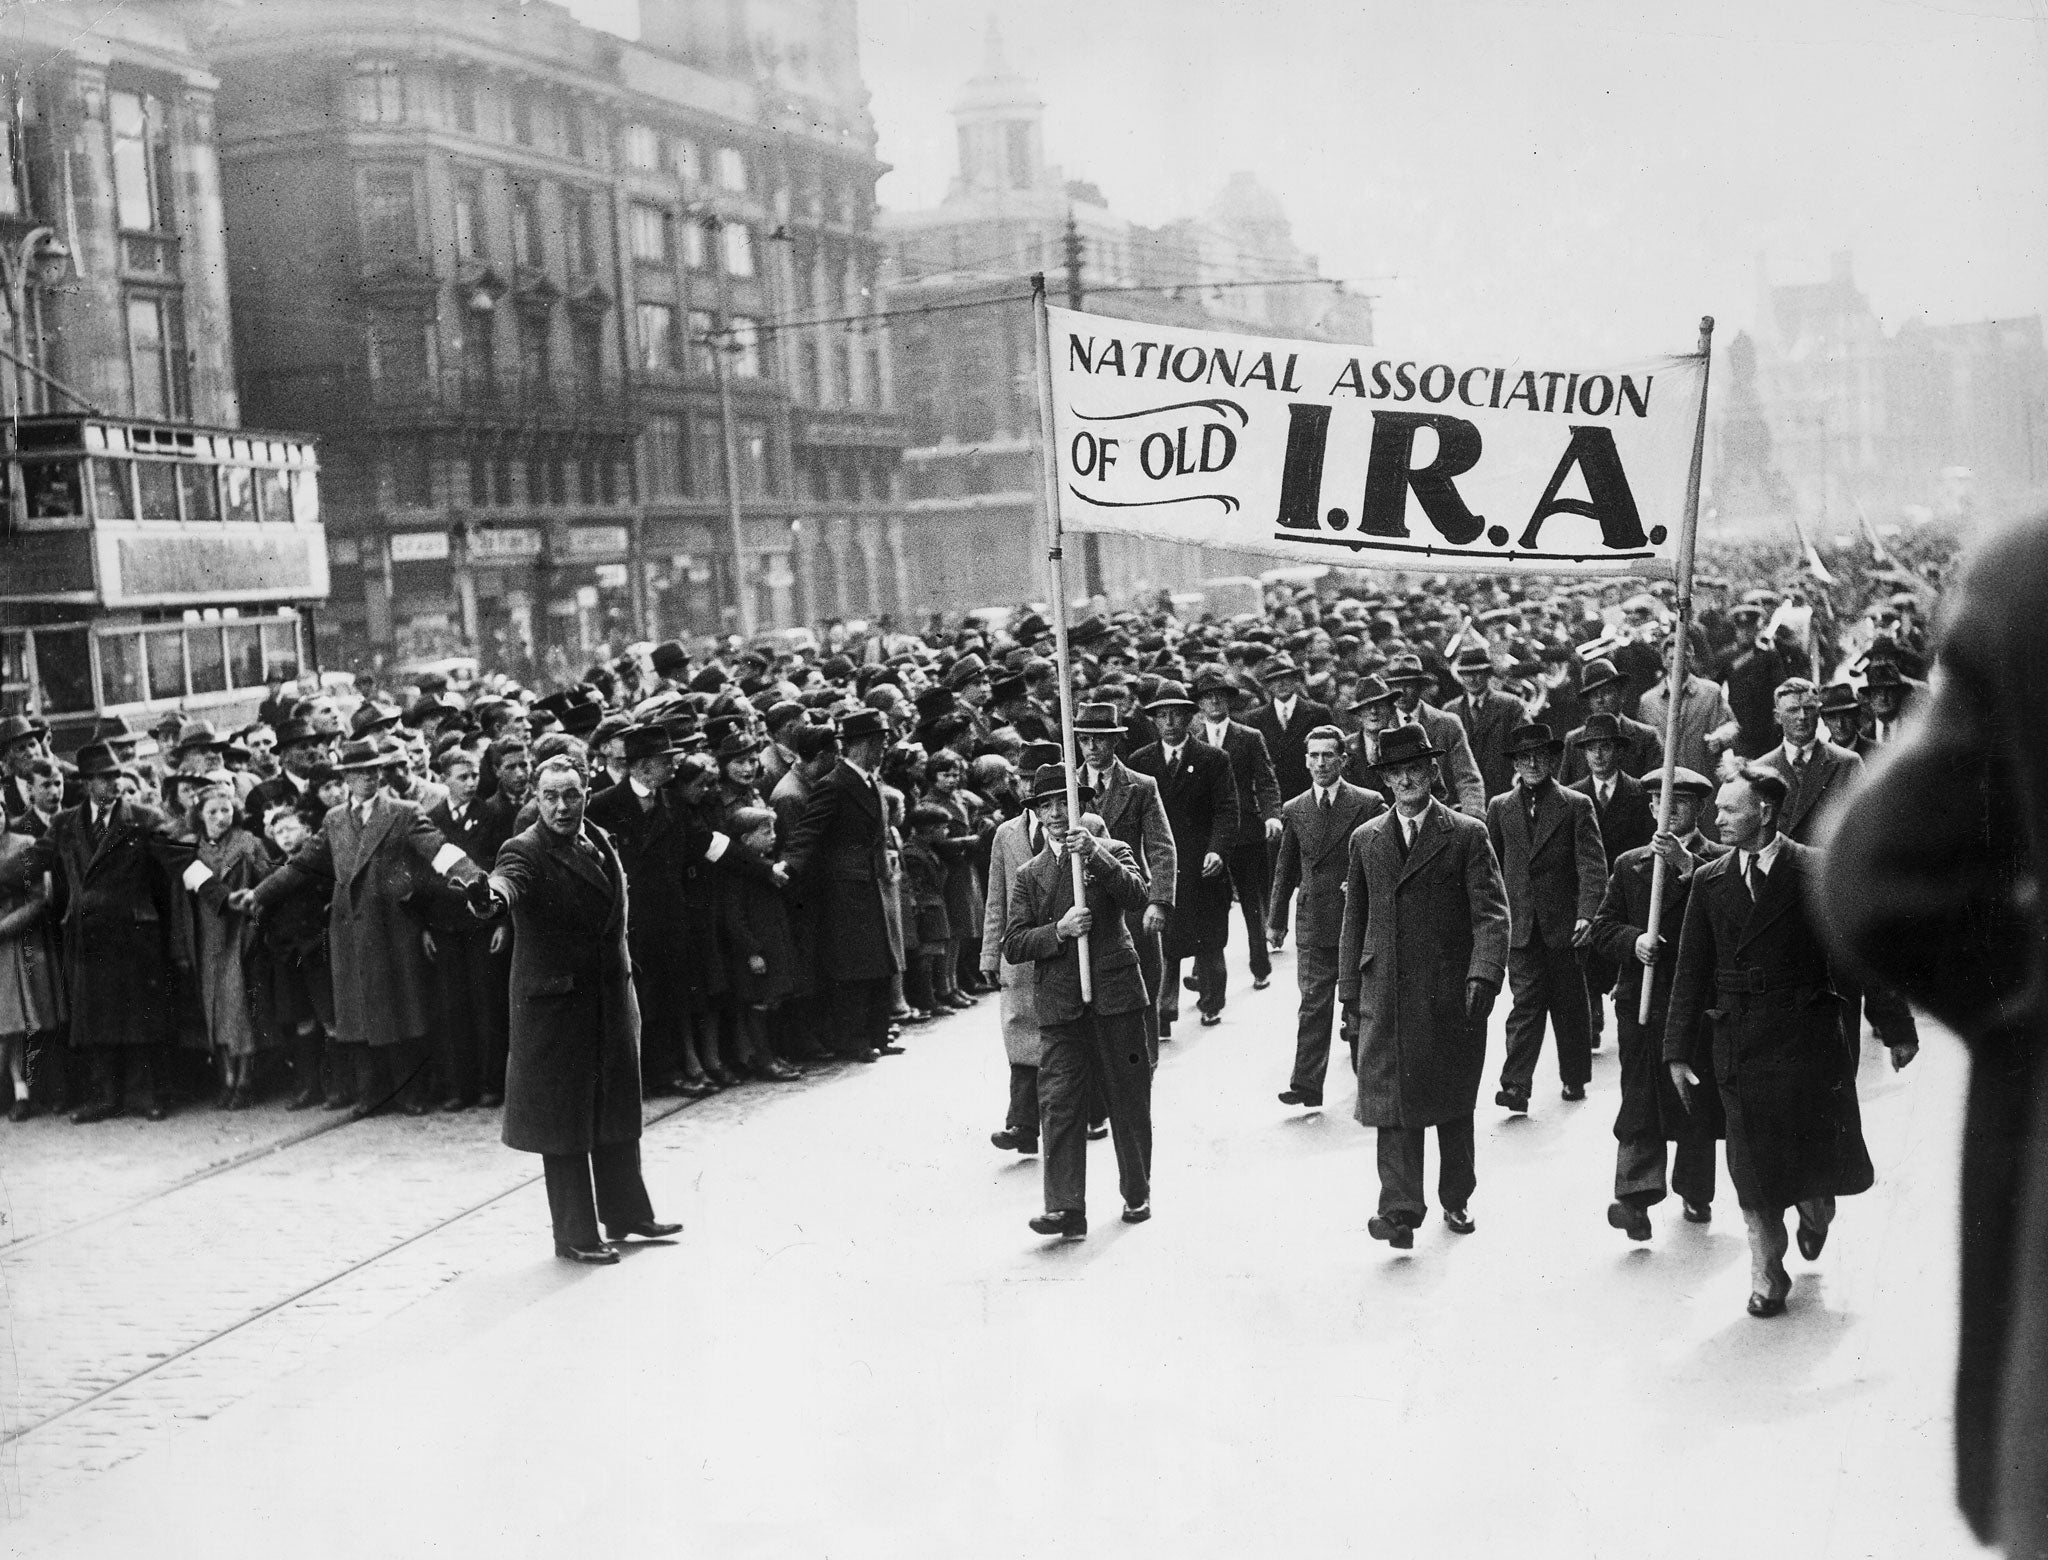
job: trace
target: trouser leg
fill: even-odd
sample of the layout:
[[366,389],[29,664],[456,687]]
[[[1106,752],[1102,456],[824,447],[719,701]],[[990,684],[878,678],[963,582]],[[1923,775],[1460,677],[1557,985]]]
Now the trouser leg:
[[1156,1065],[1158,1050],[1158,1003],[1162,973],[1162,956],[1159,937],[1143,928],[1144,910],[1126,913],[1125,924],[1139,958],[1140,969],[1149,996],[1144,1011],[1145,1031],[1149,1056]]
[[1086,1212],[1086,1096],[1089,1079],[1089,1042],[1084,1023],[1043,1025],[1038,1084],[1040,1104],[1045,1210],[1049,1213]]
[[1152,1147],[1151,1097],[1152,1065],[1146,1049],[1141,1013],[1131,1013],[1091,1017],[1092,1058],[1109,1120],[1123,1200],[1127,1207],[1138,1207],[1149,1202],[1149,1171]]
[[125,1048],[123,1097],[128,1109],[148,1111],[160,1103],[159,1086],[158,1047],[146,1045]]
[[1296,960],[1300,1005],[1297,1027],[1297,1043],[1290,1081],[1290,1088],[1318,1096],[1322,1095],[1328,1066],[1336,993],[1337,949],[1297,945]]
[[1818,1229],[1824,1234],[1832,1224],[1836,1211],[1836,1200],[1832,1195],[1801,1201],[1796,1206],[1801,1223]]
[[117,1047],[95,1046],[88,1048],[90,1101],[94,1104],[120,1104],[122,1099],[123,1060]]
[[1647,1208],[1661,1202],[1667,1195],[1667,1153],[1665,1141],[1660,1132],[1638,1134],[1618,1140],[1616,1154],[1615,1199],[1636,1208]]
[[477,1030],[483,1016],[474,1005],[478,984],[473,966],[480,961],[484,949],[465,933],[449,932],[440,934],[435,965],[436,1013],[435,1060],[444,1099],[474,1103],[478,1093],[475,1072]]
[[1423,1128],[1382,1128],[1377,1129],[1376,1158],[1380,1187],[1378,1211],[1382,1217],[1399,1220],[1413,1227],[1419,1225],[1426,1210],[1423,1191],[1425,1133]]
[[1220,947],[1212,951],[1197,953],[1194,960],[1198,1008],[1205,1013],[1218,1013],[1224,1008],[1227,994],[1227,969],[1224,949]]
[[509,937],[505,947],[497,952],[489,952],[488,940],[479,976],[481,983],[480,1006],[485,1014],[479,1036],[478,1081],[481,1094],[503,1099],[509,1042],[511,946]]
[[1436,1128],[1439,1154],[1438,1192],[1441,1206],[1448,1210],[1466,1209],[1476,1188],[1476,1159],[1473,1116],[1468,1114],[1438,1123]]
[[600,1245],[596,1206],[593,1194],[591,1155],[578,1153],[542,1156],[554,1239],[557,1245],[588,1250]]
[[841,1056],[859,1056],[878,1049],[885,1043],[891,1002],[889,979],[835,982],[832,992],[833,1033],[831,1039],[832,1048]]
[[1269,873],[1267,845],[1263,839],[1256,843],[1240,847],[1231,853],[1229,870],[1246,927],[1250,970],[1256,980],[1270,977],[1271,966],[1266,931]]
[[1561,1083],[1584,1086],[1591,1079],[1592,1031],[1589,1000],[1584,977],[1575,949],[1568,946],[1546,950],[1545,967],[1549,1011],[1556,1040]]
[[1039,1067],[1024,1064],[1011,1064],[1009,1070],[1009,1095],[1005,1126],[1014,1133],[1036,1140],[1040,1129]]
[[1743,1215],[1750,1249],[1752,1293],[1763,1294],[1775,1291],[1789,1243],[1782,1209],[1759,1209],[1743,1208]]
[[1544,1035],[1547,1016],[1547,986],[1544,951],[1540,940],[1533,938],[1527,946],[1509,949],[1508,980],[1512,1003],[1506,1020],[1506,1052],[1501,1078],[1501,1089],[1525,1096],[1529,1094]]
[[1683,1201],[1710,1206],[1715,1196],[1717,1181],[1717,1145],[1713,1138],[1681,1139],[1674,1145],[1671,1188]]
[[1604,999],[1615,987],[1618,971],[1614,962],[1594,949],[1582,948],[1576,951],[1587,999],[1590,1033],[1596,1040],[1604,1033],[1605,1009]]
[[1184,959],[1179,958],[1163,959],[1163,970],[1161,986],[1157,994],[1157,1009],[1163,1034],[1178,1020],[1183,982]]
[[654,1212],[643,1180],[639,1139],[619,1143],[600,1144],[591,1151],[590,1161],[595,1187],[595,1202],[598,1217],[604,1228],[620,1230],[653,1222]]

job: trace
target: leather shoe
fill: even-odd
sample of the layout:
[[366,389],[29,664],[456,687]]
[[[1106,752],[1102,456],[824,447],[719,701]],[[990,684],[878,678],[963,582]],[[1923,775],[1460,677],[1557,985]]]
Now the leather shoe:
[[1028,1135],[1008,1127],[991,1134],[991,1142],[1000,1149],[1013,1150],[1020,1154],[1034,1154],[1038,1151],[1039,1141],[1036,1135]]
[[892,1056],[905,1054],[905,1048],[901,1046],[892,1044],[886,1044],[879,1048],[876,1054],[886,1056]]
[[1263,990],[1269,988],[1272,978],[1268,975],[1255,977],[1253,984],[1253,990]]
[[1279,1101],[1284,1104],[1301,1106],[1313,1108],[1322,1106],[1322,1097],[1320,1093],[1291,1087],[1278,1095]]
[[300,1092],[289,1101],[286,1107],[287,1111],[296,1112],[318,1107],[323,1104],[323,1096],[317,1087]]
[[1109,1136],[1109,1125],[1105,1122],[1089,1125],[1086,1130],[1086,1138],[1091,1141],[1101,1141]]
[[17,1098],[14,1102],[9,1112],[8,1118],[11,1123],[22,1123],[30,1120],[34,1109],[29,1099]]
[[1607,1221],[1612,1227],[1622,1231],[1633,1241],[1649,1241],[1653,1233],[1651,1222],[1645,1209],[1620,1201],[1610,1203],[1607,1213]]
[[1683,1204],[1683,1216],[1686,1222],[1701,1224],[1709,1223],[1712,1218],[1711,1204],[1686,1201]]
[[620,1260],[619,1252],[604,1244],[593,1248],[580,1248],[557,1242],[554,1252],[559,1259],[589,1265],[616,1265]]
[[1803,1257],[1811,1262],[1821,1254],[1827,1239],[1828,1229],[1810,1224],[1802,1218],[1796,1232],[1797,1247]]
[[122,1105],[111,1101],[99,1101],[85,1105],[72,1114],[71,1120],[76,1124],[90,1124],[118,1117],[122,1112]]
[[458,1097],[452,1097],[443,1101],[439,1109],[446,1113],[458,1113],[468,1108],[467,1102]]
[[1581,1084],[1567,1084],[1562,1087],[1562,1098],[1568,1102],[1579,1102],[1584,1100],[1586,1096],[1585,1086]]
[[1529,1101],[1527,1094],[1521,1094],[1505,1089],[1496,1092],[1495,1103],[1515,1114],[1527,1114]]
[[1447,1209],[1443,1211],[1444,1224],[1453,1232],[1460,1234],[1471,1234],[1476,1228],[1476,1224],[1466,1209]]
[[616,1245],[630,1236],[645,1240],[659,1240],[669,1238],[681,1232],[684,1226],[679,1222],[649,1221],[625,1226],[605,1225],[605,1235],[607,1242]]
[[169,1107],[165,1103],[157,1102],[147,1107],[143,1113],[146,1120],[153,1122],[160,1122],[166,1119],[170,1113]]
[[1125,1206],[1121,1216],[1122,1222],[1126,1224],[1138,1224],[1148,1221],[1152,1215],[1148,1201],[1135,1207]]
[[1766,1319],[1782,1315],[1786,1309],[1786,1298],[1782,1296],[1774,1296],[1752,1293],[1747,1301],[1747,1311],[1750,1316],[1761,1319]]
[[420,1117],[429,1113],[430,1107],[425,1100],[415,1098],[404,1101],[400,1108],[403,1114],[413,1117]]
[[1033,1216],[1028,1222],[1033,1231],[1042,1235],[1066,1238],[1079,1238],[1085,1236],[1087,1229],[1086,1215],[1075,1209]]
[[1212,1027],[1220,1023],[1222,1014],[1205,1012],[1200,1015],[1199,1023],[1203,1027]]
[[322,1105],[322,1109],[328,1111],[337,1111],[353,1109],[357,1103],[355,1095],[343,1093],[327,1098]]
[[1367,1229],[1372,1238],[1386,1241],[1396,1249],[1410,1249],[1414,1243],[1414,1231],[1403,1221],[1376,1214],[1369,1218]]

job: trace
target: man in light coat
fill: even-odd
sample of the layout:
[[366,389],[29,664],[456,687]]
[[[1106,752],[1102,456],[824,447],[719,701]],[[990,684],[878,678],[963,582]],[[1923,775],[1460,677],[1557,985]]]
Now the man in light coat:
[[[1325,725],[1308,734],[1306,755],[1310,786],[1283,806],[1283,828],[1270,912],[1275,943],[1286,927],[1290,899],[1299,887],[1296,965],[1300,1002],[1295,1053],[1288,1088],[1279,1095],[1281,1103],[1316,1108],[1322,1105],[1336,1000],[1349,840],[1357,828],[1386,809],[1380,794],[1344,781],[1345,739],[1338,727]],[[1355,1048],[1356,1037],[1347,1024],[1344,1039]]]
[[1439,1159],[1438,1194],[1447,1227],[1460,1235],[1475,1229],[1468,1207],[1476,1186],[1473,1116],[1486,1054],[1486,1023],[1505,972],[1509,927],[1506,893],[1483,823],[1453,811],[1430,795],[1440,751],[1421,727],[1404,726],[1387,733],[1380,746],[1380,772],[1396,804],[1354,831],[1351,837],[1339,955],[1339,997],[1359,1035],[1356,1120],[1378,1130],[1379,1201],[1367,1231],[1398,1249],[1410,1248],[1427,1206],[1423,1196],[1425,1129],[1437,1128]]
[[998,826],[991,839],[981,947],[982,975],[1000,987],[999,1010],[1009,1078],[1008,1105],[1004,1127],[990,1137],[996,1147],[1028,1155],[1039,1149],[1040,1109],[1038,1082],[1041,1047],[1035,1004],[1035,984],[1029,963],[1010,963],[1003,955],[1003,941],[1011,887],[1019,870],[1042,849],[1042,831],[1034,813],[1029,808]]

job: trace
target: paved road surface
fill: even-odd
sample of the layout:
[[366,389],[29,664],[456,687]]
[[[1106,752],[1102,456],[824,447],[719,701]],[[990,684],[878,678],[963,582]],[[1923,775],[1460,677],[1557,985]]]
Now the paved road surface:
[[[645,1148],[657,1208],[689,1229],[609,1270],[574,1270],[551,1260],[536,1161],[497,1148],[488,1118],[358,1123],[168,1191],[211,1162],[285,1139],[300,1119],[260,1113],[230,1141],[204,1115],[174,1124],[153,1182],[140,1132],[39,1123],[0,1139],[0,1177],[17,1243],[0,1249],[0,1552],[26,1557],[557,1555],[599,1544],[618,1554],[883,1556],[1344,1554],[1383,1545],[1435,1556],[1939,1555],[1969,1548],[1947,1498],[1960,1048],[1939,1033],[1903,1076],[1865,1055],[1865,1117],[1881,1185],[1850,1201],[1819,1264],[1797,1259],[1791,1315],[1767,1324],[1746,1318],[1747,1258],[1731,1193],[1705,1230],[1660,1207],[1655,1242],[1636,1248],[1606,1226],[1616,1069],[1604,1051],[1587,1104],[1559,1102],[1550,1055],[1531,1119],[1481,1110],[1476,1235],[1453,1237],[1433,1217],[1406,1256],[1364,1235],[1374,1195],[1371,1143],[1335,1090],[1324,1113],[1278,1106],[1292,1045],[1292,957],[1265,994],[1239,981],[1224,1025],[1173,1041],[1158,1075],[1154,1221],[1121,1227],[1108,1144],[1093,1151],[1094,1233],[1049,1247],[1023,1224],[1038,1207],[1038,1164],[994,1152],[1004,1073],[992,1002],[916,1036],[908,1056],[779,1089],[752,1087],[657,1120]],[[104,1130],[128,1167],[99,1177],[47,1168]]]

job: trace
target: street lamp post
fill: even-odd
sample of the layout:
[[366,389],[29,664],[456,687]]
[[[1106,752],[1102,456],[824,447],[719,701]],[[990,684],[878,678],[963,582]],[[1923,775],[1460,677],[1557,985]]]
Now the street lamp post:
[[32,370],[29,334],[29,293],[56,285],[63,278],[71,253],[52,228],[40,225],[28,231],[15,245],[0,245],[0,285],[4,285],[10,318],[12,355],[13,408],[17,416],[26,411],[27,380],[23,376]]
[[738,631],[743,640],[752,641],[756,627],[754,604],[747,576],[744,529],[740,498],[738,443],[726,359],[727,352],[738,350],[737,342],[720,341],[715,334],[706,340],[713,366],[720,409],[728,516],[732,547]]

